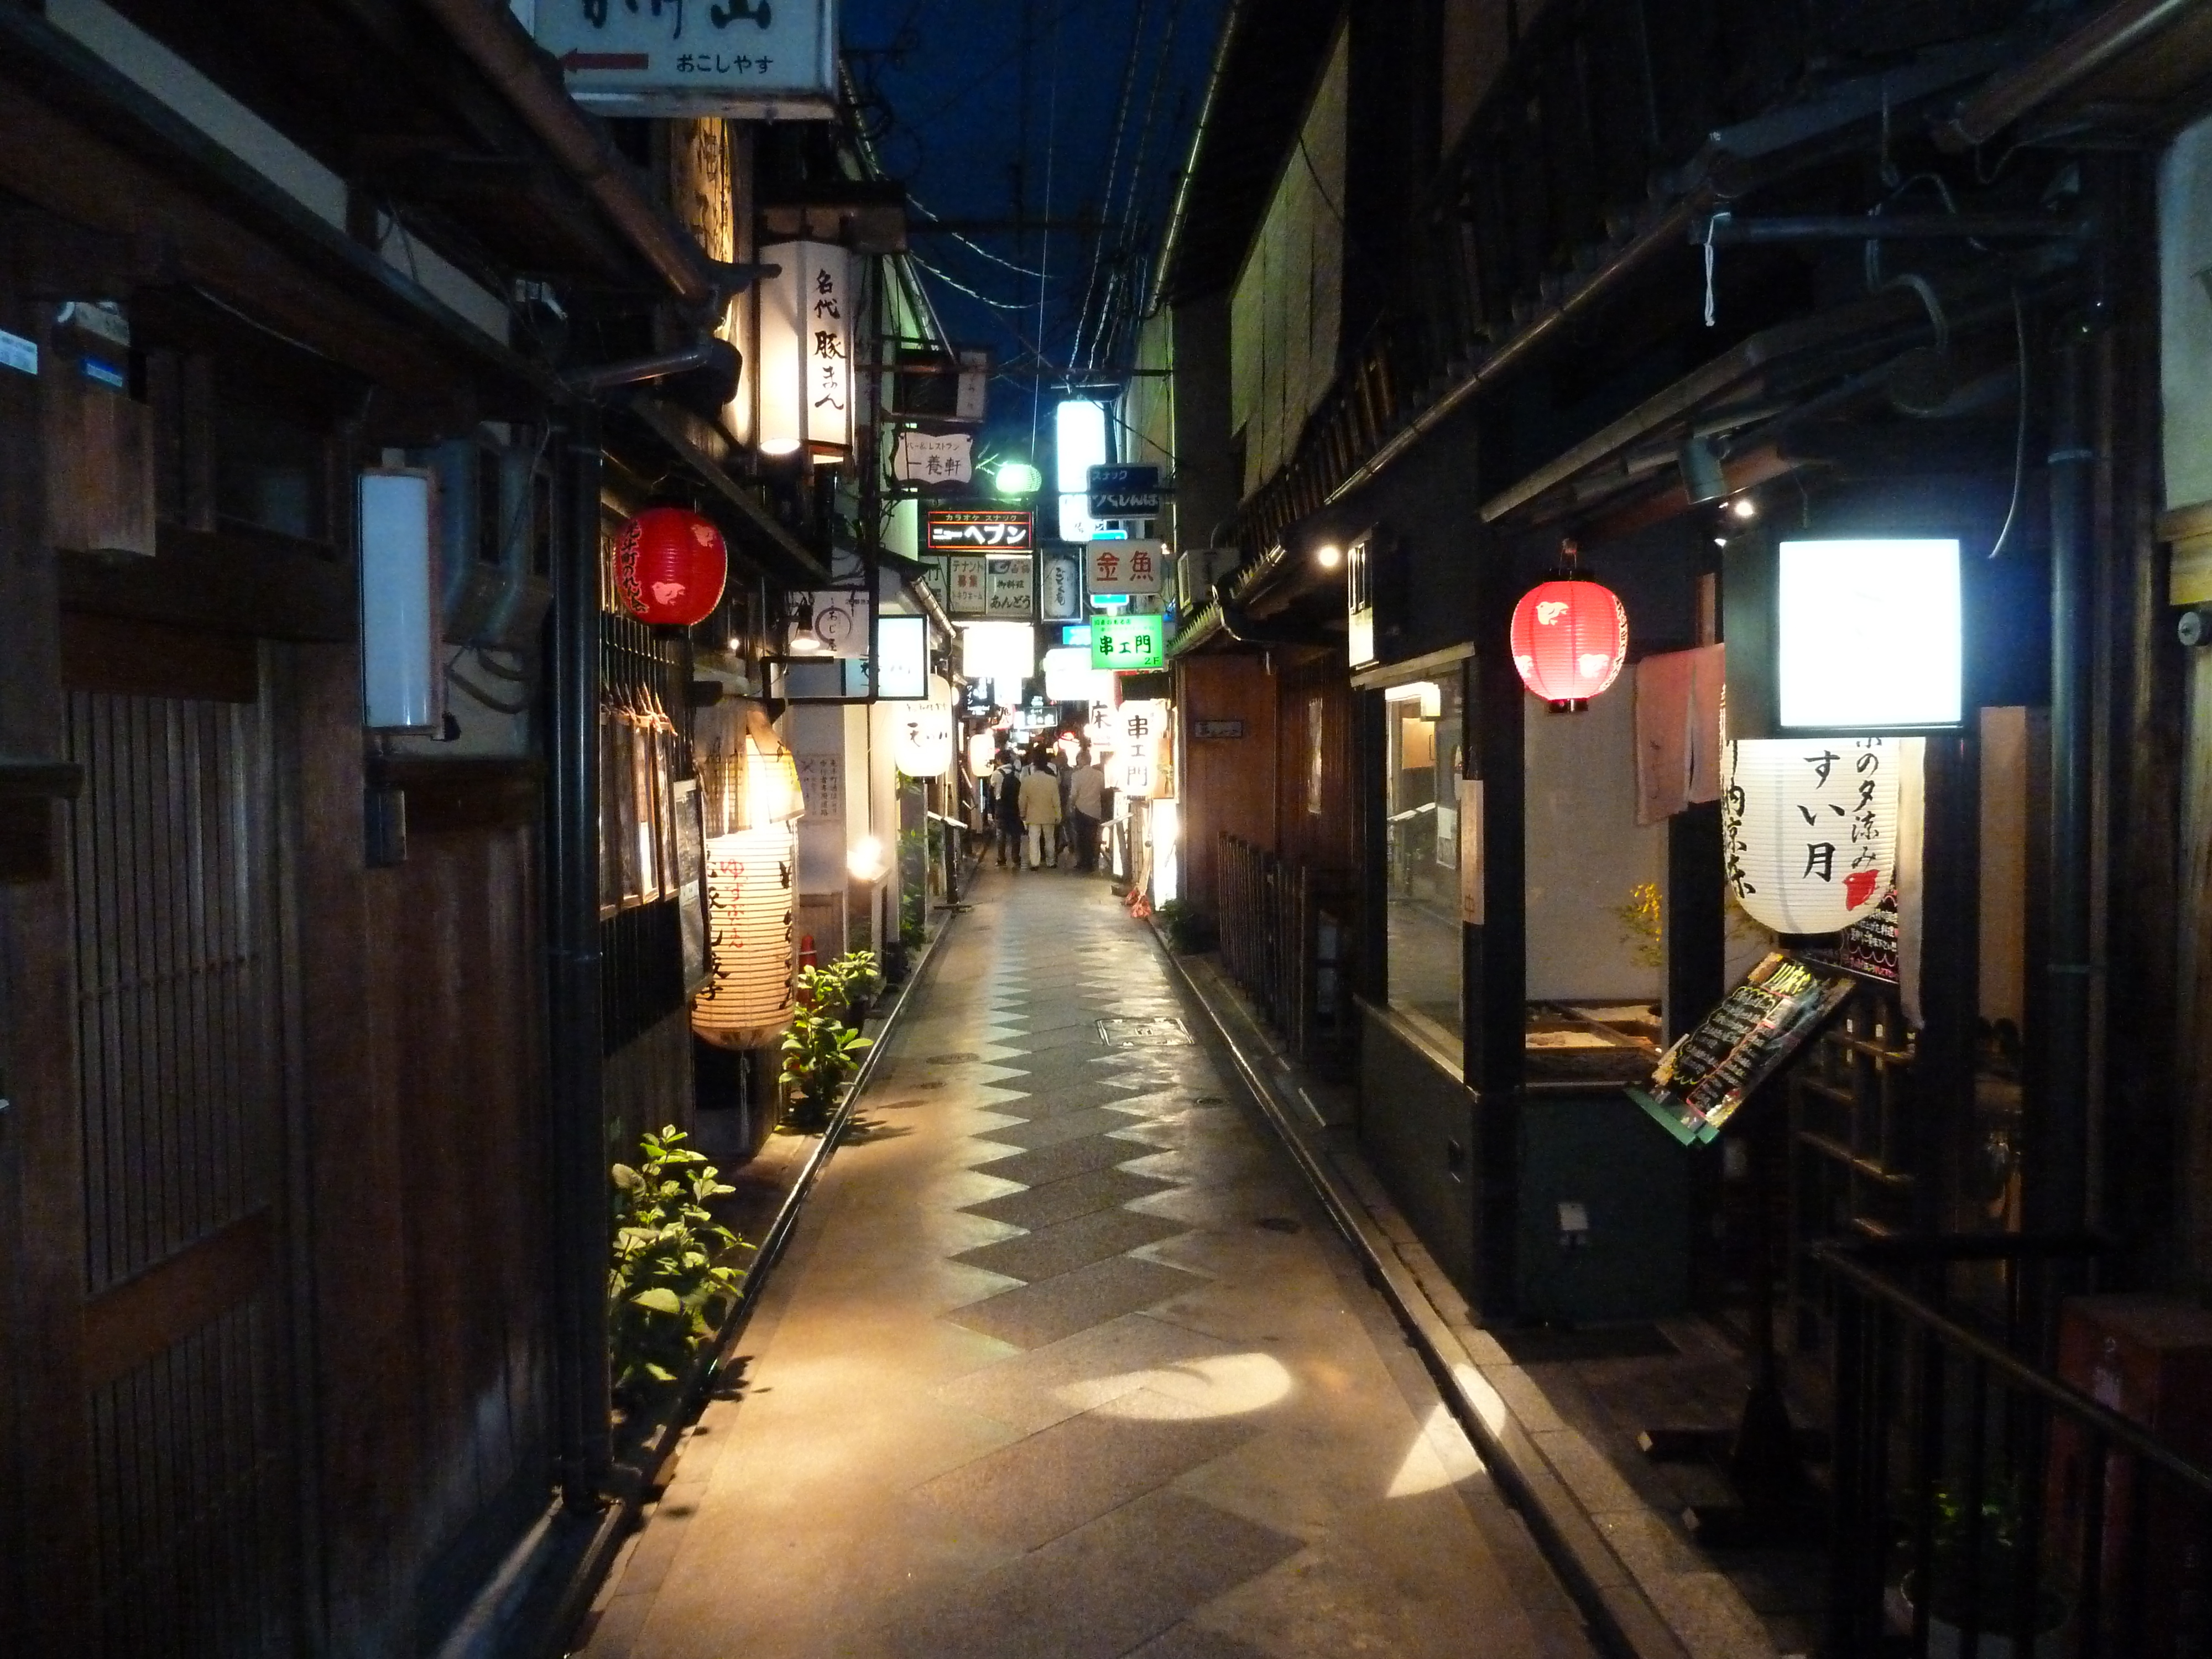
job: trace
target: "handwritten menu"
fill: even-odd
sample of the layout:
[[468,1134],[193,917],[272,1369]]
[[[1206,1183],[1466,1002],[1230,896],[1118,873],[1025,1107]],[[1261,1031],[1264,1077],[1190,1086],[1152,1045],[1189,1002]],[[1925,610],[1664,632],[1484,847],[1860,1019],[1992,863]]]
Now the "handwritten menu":
[[1684,1144],[1713,1140],[1755,1088],[1781,1067],[1846,999],[1854,983],[1850,976],[1782,951],[1768,955],[1704,1020],[1663,1053],[1648,1085],[1630,1086],[1629,1094]]

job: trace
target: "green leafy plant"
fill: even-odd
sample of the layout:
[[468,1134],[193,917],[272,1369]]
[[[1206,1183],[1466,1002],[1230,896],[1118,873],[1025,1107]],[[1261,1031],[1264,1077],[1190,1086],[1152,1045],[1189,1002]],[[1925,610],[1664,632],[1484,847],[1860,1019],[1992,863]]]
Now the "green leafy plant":
[[1622,941],[1629,945],[1631,957],[1638,965],[1653,968],[1665,967],[1666,962],[1662,928],[1662,901],[1657,884],[1646,882],[1632,886],[1627,902],[1613,908],[1613,914],[1622,927]]
[[881,988],[882,978],[874,952],[864,950],[846,952],[819,971],[835,980],[838,1000],[847,1014],[847,1024],[856,1029],[864,1012]]
[[1214,941],[1214,930],[1210,921],[1190,902],[1176,899],[1160,903],[1154,914],[1171,950],[1180,955],[1208,950]]
[[844,1006],[831,969],[801,969],[799,980],[801,1001],[781,1046],[784,1058],[780,1079],[787,1091],[785,1126],[798,1131],[817,1130],[826,1127],[840,1087],[860,1066],[859,1051],[872,1042],[843,1021]]
[[[1956,1624],[1965,1622],[1970,1609],[1986,1630],[2011,1619],[2032,1562],[2026,1516],[2017,1482],[1992,1479],[1981,1495],[1978,1539],[1969,1542],[1969,1507],[1962,1490],[1944,1482],[1933,1490],[1929,1608],[1935,1617]],[[2046,1585],[2039,1587],[2033,1623],[2038,1632],[2056,1627],[2064,1618],[2063,1601]],[[1904,1588],[1908,1599],[1917,1601],[1920,1590],[1916,1574],[1907,1574]]]
[[712,1334],[714,1317],[736,1292],[743,1273],[719,1258],[752,1247],[714,1218],[707,1206],[711,1199],[736,1190],[717,1180],[718,1172],[675,1126],[641,1136],[638,1164],[614,1164],[611,1172],[614,1196],[615,1232],[608,1290],[611,1346],[616,1392],[632,1400],[674,1380],[699,1343]]

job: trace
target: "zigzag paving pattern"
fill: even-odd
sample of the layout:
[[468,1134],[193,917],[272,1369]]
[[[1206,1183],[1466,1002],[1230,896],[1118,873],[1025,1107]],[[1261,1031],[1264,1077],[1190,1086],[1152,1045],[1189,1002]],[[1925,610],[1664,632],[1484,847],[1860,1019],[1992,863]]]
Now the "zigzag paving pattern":
[[1202,1044],[1108,1048],[1100,1020],[1189,1018],[1149,937],[1097,884],[1055,873],[988,877],[933,968],[745,1333],[745,1386],[708,1406],[648,1524],[630,1541],[587,1626],[586,1659],[1307,1659],[1347,1655],[1588,1659],[1582,1626],[1376,1297],[1248,1104]]

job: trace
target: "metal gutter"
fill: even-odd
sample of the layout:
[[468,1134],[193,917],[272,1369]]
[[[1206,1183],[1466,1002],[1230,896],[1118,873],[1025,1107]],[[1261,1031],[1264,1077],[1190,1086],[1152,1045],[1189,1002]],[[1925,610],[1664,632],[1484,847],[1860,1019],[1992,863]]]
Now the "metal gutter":
[[673,216],[648,195],[631,165],[615,150],[602,128],[569,98],[547,53],[544,52],[500,0],[422,0],[468,58],[495,85],[637,252],[651,264],[680,301],[695,307],[709,307],[723,286],[714,264]]
[[1245,12],[1245,0],[1228,0],[1205,93],[1178,179],[1170,216],[1153,266],[1155,290],[1140,315],[1147,319],[1158,311],[1159,296],[1164,291],[1188,208],[1197,159],[1212,128],[1231,48]]
[[1956,154],[1984,143],[2015,122],[2090,79],[2200,9],[2198,0],[2124,0],[2031,61],[1999,76],[1960,107],[1956,115],[1939,126],[1935,136],[1940,148]]

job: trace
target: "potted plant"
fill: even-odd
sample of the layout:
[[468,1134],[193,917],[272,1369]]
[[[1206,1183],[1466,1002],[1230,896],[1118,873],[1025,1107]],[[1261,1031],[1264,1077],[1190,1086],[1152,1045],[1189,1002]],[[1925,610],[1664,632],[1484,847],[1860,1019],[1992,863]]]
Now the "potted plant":
[[640,1162],[611,1165],[615,1227],[608,1286],[611,1354],[616,1397],[635,1407],[677,1377],[738,1286],[743,1273],[719,1258],[751,1247],[714,1218],[707,1206],[710,1200],[733,1191],[673,1124],[641,1136]]
[[883,986],[874,952],[864,950],[848,952],[836,958],[826,970],[836,975],[848,1024],[856,1031],[867,1018]]
[[860,1066],[859,1051],[872,1043],[840,1017],[844,1011],[842,1000],[832,1000],[833,986],[823,979],[824,969],[803,969],[800,976],[801,1000],[781,1047],[784,1057],[781,1079],[787,1093],[784,1126],[799,1133],[825,1128],[842,1085]]
[[[1978,1544],[1970,1548],[1967,1504],[1963,1492],[1945,1483],[1935,1488],[1928,1607],[1928,1659],[1960,1659],[1965,1651],[1963,1631],[1971,1613],[1979,1633],[1978,1659],[2018,1659],[2014,1628],[2018,1602],[2033,1563],[2019,1495],[2010,1484],[1993,1483],[1982,1497]],[[2065,1599],[2047,1584],[2038,1584],[2033,1616],[2033,1659],[2056,1659],[2062,1647],[2060,1632],[2069,1612]],[[1908,1623],[1923,1595],[1917,1571],[1907,1571],[1898,1589]]]

